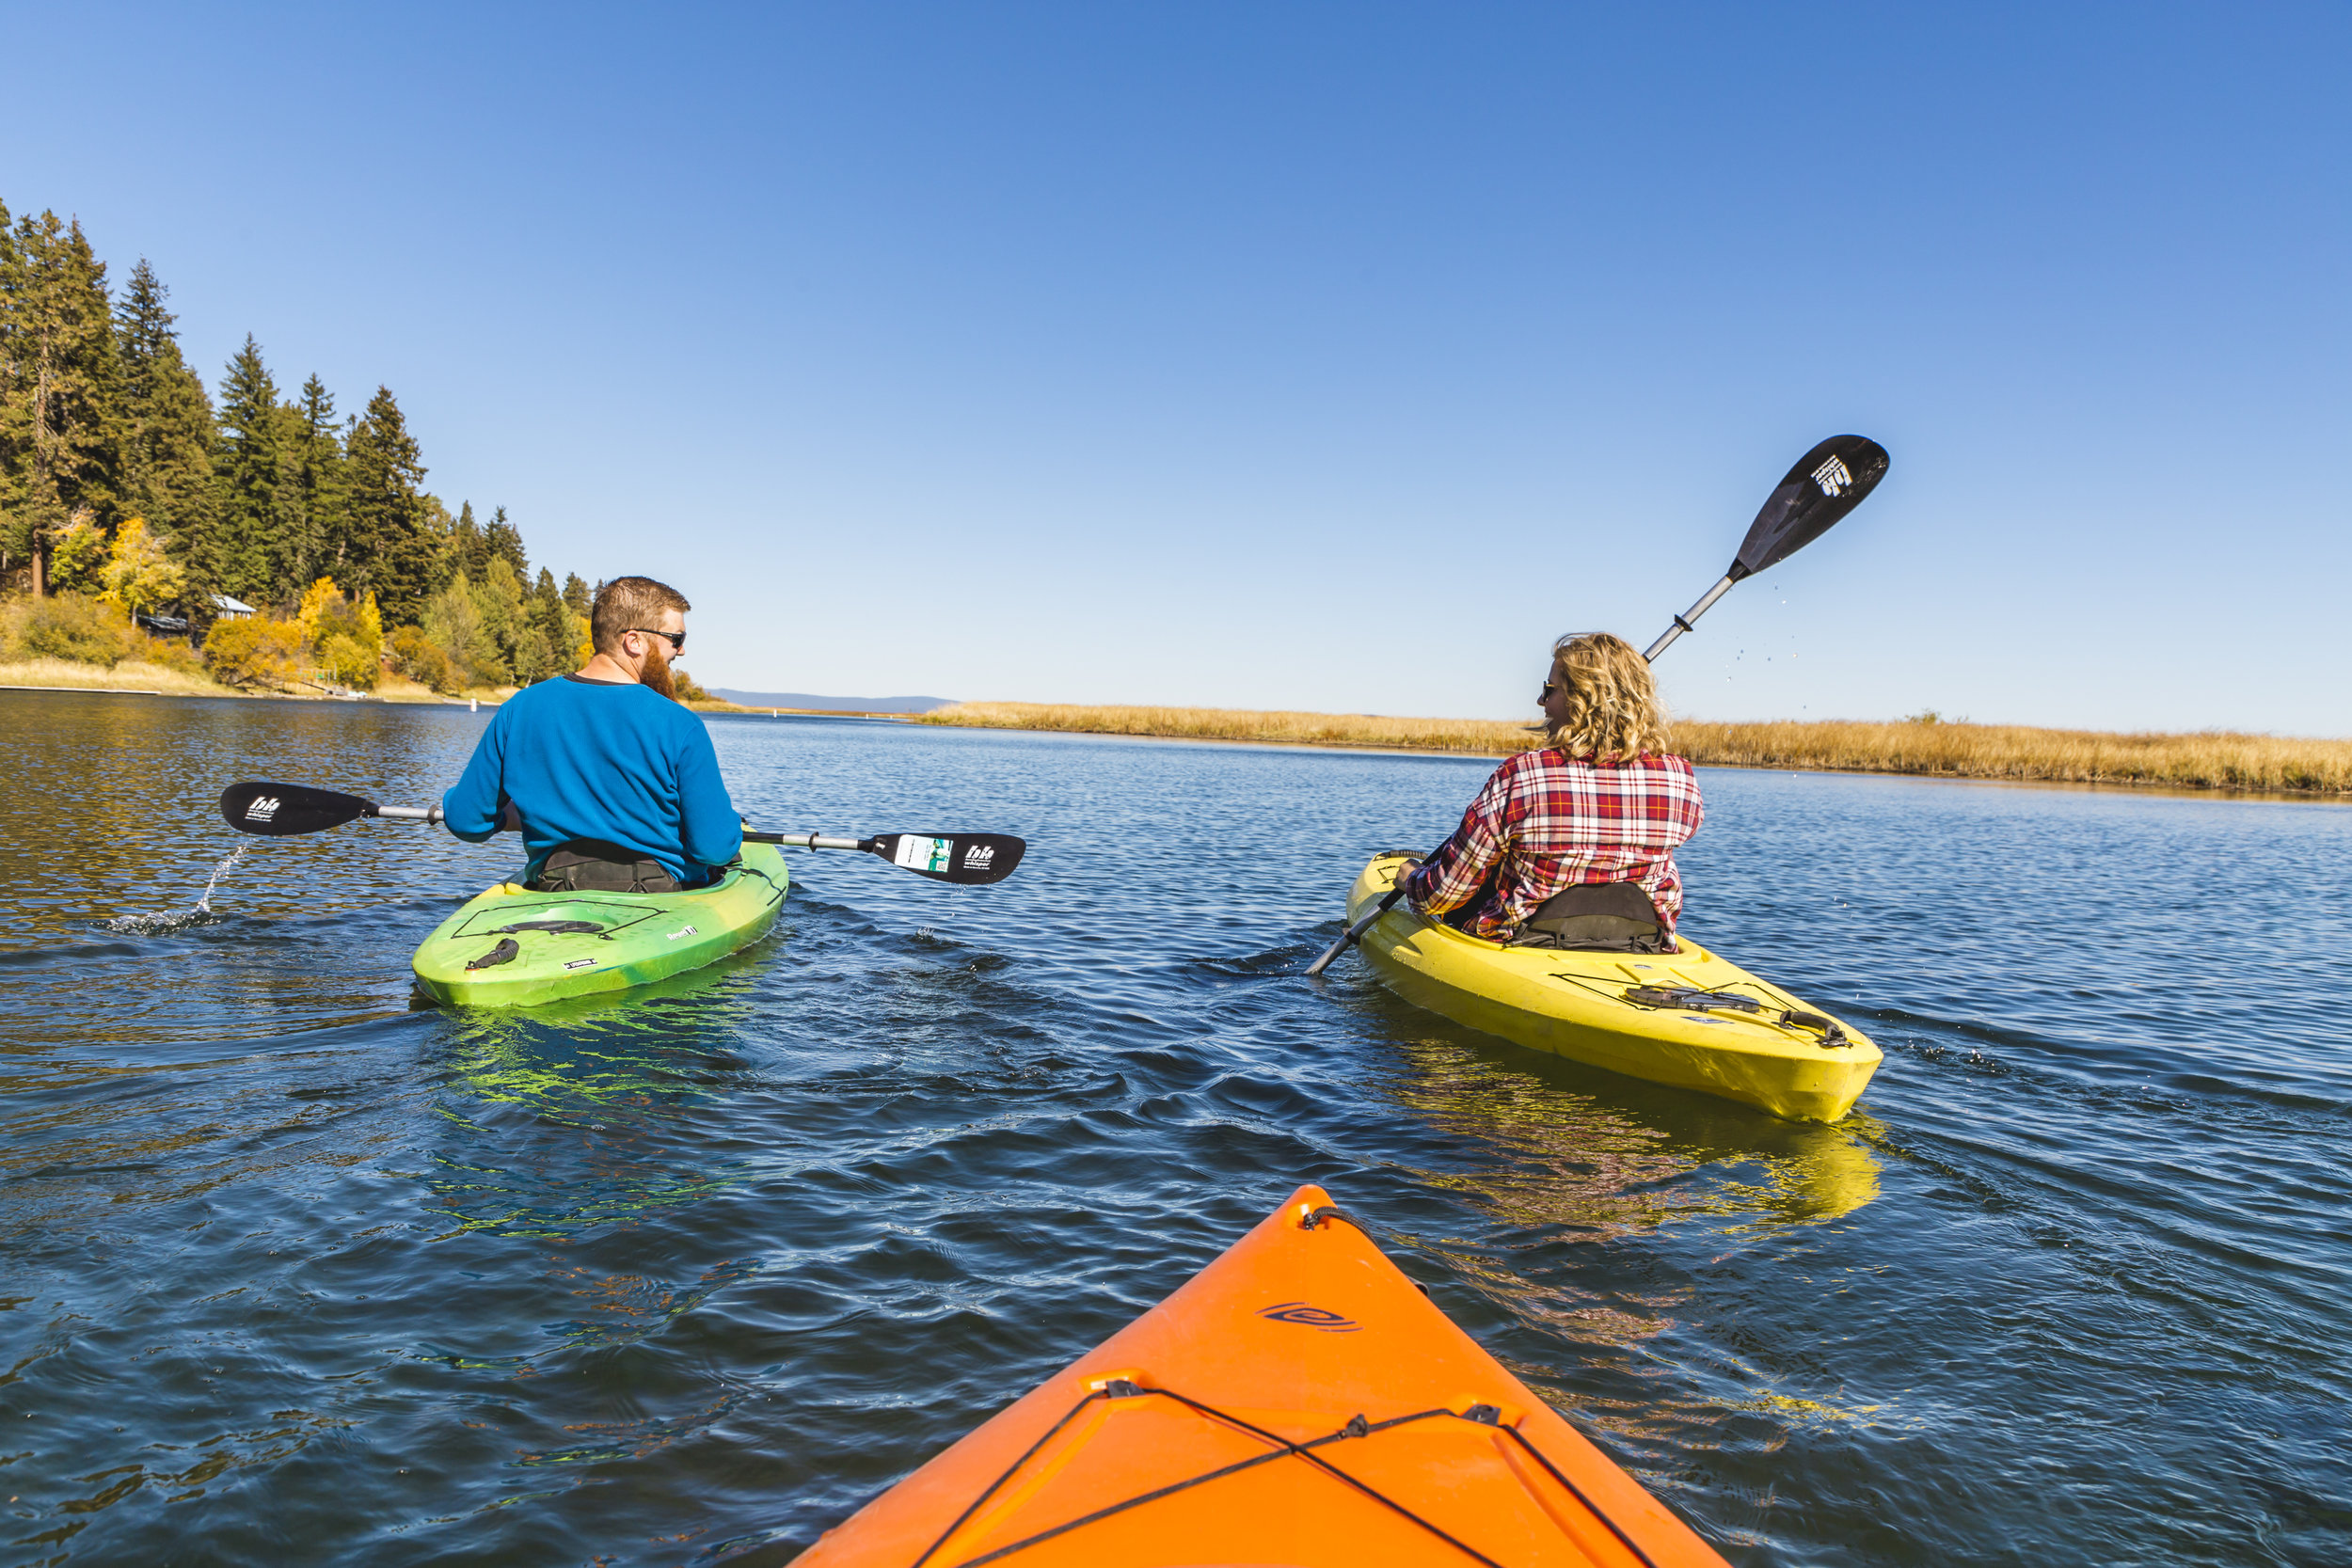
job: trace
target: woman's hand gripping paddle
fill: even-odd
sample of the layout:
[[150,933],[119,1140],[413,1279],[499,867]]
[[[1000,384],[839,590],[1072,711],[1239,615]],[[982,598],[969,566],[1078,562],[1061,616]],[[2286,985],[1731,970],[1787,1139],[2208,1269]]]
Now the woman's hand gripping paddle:
[[[1003,880],[1017,867],[1025,850],[1025,841],[1009,835],[961,832],[893,833],[863,838],[744,832],[746,841],[816,849],[853,849],[874,854],[895,866],[932,879],[965,885],[984,885]],[[230,826],[246,832],[268,836],[288,836],[326,831],[363,817],[437,823],[443,819],[438,804],[428,808],[383,806],[352,795],[289,784],[254,781],[232,784],[221,795],[221,810]]]
[[[1854,509],[1886,473],[1890,461],[1883,448],[1867,438],[1848,435],[1824,440],[1800,458],[1768,498],[1724,576],[1645,652],[1645,659],[1653,661],[1738,582],[1780,562],[1813,541]],[[1401,899],[1404,877],[1400,871],[1397,884],[1370,912],[1353,924],[1307,968],[1306,975],[1318,975]]]

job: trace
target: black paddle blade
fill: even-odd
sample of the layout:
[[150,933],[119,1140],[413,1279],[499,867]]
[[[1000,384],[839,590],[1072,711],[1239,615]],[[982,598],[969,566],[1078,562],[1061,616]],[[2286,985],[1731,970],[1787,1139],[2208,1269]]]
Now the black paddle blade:
[[327,830],[374,813],[372,802],[346,794],[267,782],[248,781],[230,785],[221,795],[221,813],[231,827],[247,833],[269,836],[288,836]]
[[1017,867],[1025,850],[1025,841],[1014,836],[988,833],[918,834],[899,833],[877,835],[871,851],[898,866],[938,880],[965,885],[984,885],[1003,880]]
[[1736,580],[1762,571],[1812,542],[1856,507],[1886,473],[1890,460],[1884,449],[1867,438],[1847,434],[1821,442],[1798,460],[1763,506],[1743,541],[1727,575]]

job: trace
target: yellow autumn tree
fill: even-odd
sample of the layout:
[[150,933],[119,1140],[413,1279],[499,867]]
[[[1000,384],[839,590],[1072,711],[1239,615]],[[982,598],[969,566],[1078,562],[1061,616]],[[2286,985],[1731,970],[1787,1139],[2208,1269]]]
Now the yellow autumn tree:
[[301,627],[304,641],[315,647],[320,637],[320,624],[331,607],[340,607],[343,595],[331,576],[323,576],[312,583],[303,594],[294,617],[295,623]]
[[329,681],[358,689],[372,690],[379,684],[385,643],[381,614],[373,592],[365,593],[357,602],[342,593],[331,577],[321,577],[305,591],[293,620],[323,675]]
[[67,526],[51,535],[47,581],[52,593],[87,591],[101,586],[100,579],[107,559],[108,542],[104,531],[97,526],[87,509],[75,510]]
[[149,531],[143,516],[127,517],[117,530],[101,575],[103,599],[135,614],[151,614],[177,602],[185,592],[185,570],[167,558],[160,544]]

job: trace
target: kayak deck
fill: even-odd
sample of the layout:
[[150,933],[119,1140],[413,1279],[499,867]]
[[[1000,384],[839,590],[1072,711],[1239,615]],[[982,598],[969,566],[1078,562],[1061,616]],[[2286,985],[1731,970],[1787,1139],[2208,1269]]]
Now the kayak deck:
[[1024,1568],[1169,1568],[1178,1564],[1288,1564],[1299,1568],[1364,1568],[1406,1564],[1724,1568],[1707,1544],[1458,1328],[1317,1187],[1307,1186],[1167,1300],[918,1469],[798,1558],[801,1568],[961,1568],[1001,1560]]
[[[1584,1064],[1749,1104],[1789,1119],[1835,1122],[1849,1113],[1883,1057],[1866,1036],[1680,935],[1676,955],[1601,953],[1504,946],[1470,936],[1399,905],[1377,920],[1362,938],[1363,950],[1383,982],[1407,1001],[1467,1026]],[[1391,890],[1405,857],[1383,855],[1369,862],[1349,894],[1348,919],[1352,924]]]
[[737,863],[709,887],[665,894],[530,892],[515,881],[494,885],[464,905],[424,940],[412,958],[417,986],[423,994],[445,1005],[516,1007],[637,986],[707,965],[757,941],[771,927],[788,889],[788,876],[775,846],[746,843]]

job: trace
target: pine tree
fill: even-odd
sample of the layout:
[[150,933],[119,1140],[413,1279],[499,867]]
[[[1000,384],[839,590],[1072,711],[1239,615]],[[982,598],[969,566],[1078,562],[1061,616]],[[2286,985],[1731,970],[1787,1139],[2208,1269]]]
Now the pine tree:
[[435,576],[442,542],[430,531],[420,487],[424,472],[420,451],[389,389],[380,386],[345,443],[348,486],[349,544],[344,562],[354,593],[373,591],[389,624],[415,624]]
[[484,541],[486,551],[492,557],[506,560],[519,581],[529,578],[530,569],[519,531],[507,520],[504,507],[495,508],[493,518],[484,532]]
[[593,599],[589,585],[576,574],[567,574],[562,595],[564,603],[577,615],[585,618],[590,614]]
[[455,573],[477,584],[484,579],[490,556],[484,536],[469,500],[461,503],[461,509],[451,537],[451,559]]
[[420,495],[421,526],[425,538],[430,542],[431,560],[424,589],[426,600],[437,594],[458,576],[455,564],[457,550],[456,523],[440,499],[429,493]]
[[530,620],[544,647],[545,664],[536,676],[542,679],[567,673],[573,668],[572,655],[578,641],[575,618],[549,569],[540,568],[528,607]]
[[218,420],[220,440],[215,458],[212,537],[199,574],[216,590],[262,606],[301,588],[299,578],[281,578],[280,554],[288,522],[280,492],[281,467],[288,431],[276,387],[251,334],[229,363],[222,384]]
[[277,552],[278,578],[294,585],[312,581],[317,575],[343,568],[346,536],[344,454],[338,430],[333,398],[315,372],[304,382],[299,402],[287,406],[280,466],[285,531]]
[[114,490],[119,459],[110,420],[118,365],[105,276],[77,221],[68,224],[47,212],[17,222],[0,275],[0,507],[7,523],[0,548],[31,561],[36,594],[45,590],[46,544],[77,513],[86,512],[105,525],[116,516]]
[[175,315],[165,307],[167,292],[144,258],[135,264],[115,315],[120,367],[115,424],[121,459],[120,508],[128,515],[145,518],[150,534],[182,566],[204,557],[211,538],[215,433],[214,412],[202,383],[182,356],[174,328]]

